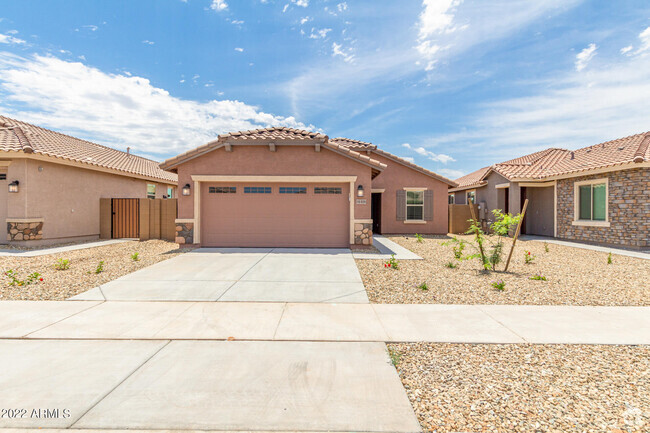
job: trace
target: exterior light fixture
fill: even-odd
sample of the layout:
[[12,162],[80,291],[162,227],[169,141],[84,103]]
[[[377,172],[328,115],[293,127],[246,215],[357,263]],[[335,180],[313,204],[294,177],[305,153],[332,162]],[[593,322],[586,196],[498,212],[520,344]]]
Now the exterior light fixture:
[[17,193],[19,190],[19,182],[20,181],[16,180],[8,184],[8,191],[11,193]]
[[189,183],[182,188],[182,195],[185,196],[189,196],[191,188]]
[[363,197],[364,195],[364,189],[362,185],[359,185],[357,189],[357,196],[359,197]]

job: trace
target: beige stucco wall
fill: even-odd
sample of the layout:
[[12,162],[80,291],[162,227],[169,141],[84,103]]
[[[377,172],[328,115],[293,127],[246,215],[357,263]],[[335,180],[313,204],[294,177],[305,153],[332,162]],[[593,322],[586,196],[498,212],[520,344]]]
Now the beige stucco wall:
[[[99,214],[100,198],[146,198],[146,190],[148,181],[76,167],[48,162],[26,159],[14,159],[8,169],[7,182],[20,181],[19,192],[7,194],[7,218],[44,218],[43,241],[29,241],[30,244],[55,242],[67,240],[94,238],[99,236]],[[167,185],[156,183],[156,197],[160,198],[167,193]]]
[[[386,189],[382,194],[382,206],[381,225],[382,233],[408,234],[412,233],[431,234],[446,234],[448,229],[448,185],[431,177],[377,154],[373,153],[371,157],[380,161],[388,166],[383,172],[372,181],[372,189]],[[406,187],[422,187],[433,191],[433,220],[420,224],[405,223],[396,219],[396,191]],[[370,203],[370,196],[367,201]]]
[[[355,193],[359,184],[363,185],[366,192],[366,204],[355,204],[355,219],[369,219],[371,215],[370,193],[371,179],[371,168],[352,159],[322,147],[320,152],[316,152],[313,146],[288,145],[286,146],[278,145],[275,152],[270,151],[268,146],[262,145],[237,145],[232,147],[232,152],[227,152],[223,147],[196,158],[190,160],[178,166],[179,185],[178,204],[178,215],[180,219],[189,219],[194,218],[194,186],[191,175],[260,175],[271,176],[275,175],[296,176],[358,176],[354,188]],[[189,183],[192,187],[192,192],[190,196],[181,196],[180,191],[184,185]]]

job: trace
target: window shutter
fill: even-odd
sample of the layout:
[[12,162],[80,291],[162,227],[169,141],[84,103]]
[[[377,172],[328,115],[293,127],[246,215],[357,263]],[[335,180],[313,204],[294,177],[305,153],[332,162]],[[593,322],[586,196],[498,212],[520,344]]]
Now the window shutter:
[[396,217],[397,221],[404,221],[406,218],[406,191],[402,190],[396,190]]
[[425,190],[424,193],[424,220],[427,221],[432,221],[433,219],[433,191],[429,190]]

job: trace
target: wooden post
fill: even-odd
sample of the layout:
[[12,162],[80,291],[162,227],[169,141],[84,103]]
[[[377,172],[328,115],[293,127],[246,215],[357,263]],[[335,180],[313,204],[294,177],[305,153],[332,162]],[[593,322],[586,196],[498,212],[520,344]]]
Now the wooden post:
[[[483,247],[481,242],[477,242],[479,245],[479,249],[481,256],[482,264],[485,268],[486,258]],[[469,203],[471,215],[473,220],[478,224],[480,223],[476,217],[476,214],[474,208],[474,203]],[[481,235],[476,235],[477,237]]]
[[521,226],[523,223],[528,203],[528,199],[525,199],[525,201],[522,209],[521,218],[518,224],[514,237],[512,246],[509,254],[507,260],[504,270],[506,273],[511,259],[518,236],[520,232]]

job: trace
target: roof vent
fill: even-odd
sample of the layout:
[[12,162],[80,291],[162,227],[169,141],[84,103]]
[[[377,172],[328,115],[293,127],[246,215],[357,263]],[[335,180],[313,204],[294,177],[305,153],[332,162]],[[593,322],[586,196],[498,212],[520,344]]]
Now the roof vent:
[[592,151],[592,150],[593,149],[589,148],[587,149],[586,150],[587,154],[588,153]]
[[574,153],[572,150],[570,159],[573,160],[574,159],[574,155],[575,151]]
[[126,152],[127,155],[130,155],[130,147],[127,147]]
[[623,150],[626,148],[624,146],[620,146],[619,145],[618,150]]

